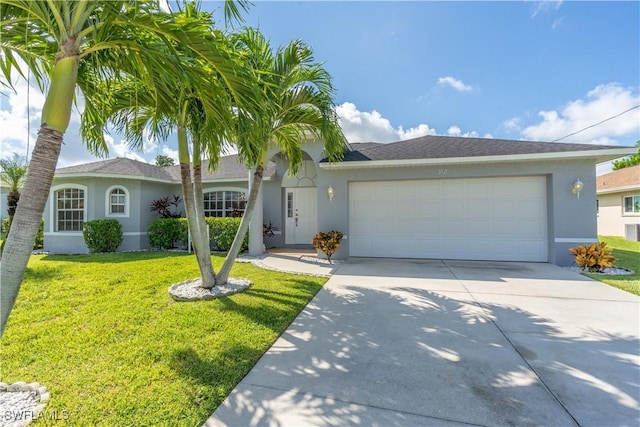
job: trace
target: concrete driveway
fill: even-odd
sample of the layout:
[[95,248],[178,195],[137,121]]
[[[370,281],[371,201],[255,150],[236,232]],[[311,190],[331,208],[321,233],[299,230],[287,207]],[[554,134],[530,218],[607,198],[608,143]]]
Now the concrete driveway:
[[352,259],[345,263],[209,419],[207,426],[447,426],[451,425],[638,426],[640,421],[640,298],[550,264],[420,260]]

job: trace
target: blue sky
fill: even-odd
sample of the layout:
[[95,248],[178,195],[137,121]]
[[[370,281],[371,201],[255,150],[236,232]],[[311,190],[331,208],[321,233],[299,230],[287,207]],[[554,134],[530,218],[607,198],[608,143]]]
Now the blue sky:
[[[640,104],[640,2],[581,2],[565,1],[475,2],[289,1],[285,2],[257,1],[246,16],[246,25],[258,27],[276,47],[298,37],[313,47],[316,60],[323,62],[333,77],[336,90],[336,108],[346,135],[351,142],[371,141],[389,142],[430,134],[552,141],[595,124],[630,109],[627,113],[561,141],[632,146],[640,137],[640,108],[632,109]],[[27,146],[17,124],[26,121],[27,107],[23,85],[21,95],[2,97],[0,114],[2,157],[13,151],[24,152]],[[111,146],[111,157],[125,156],[151,162],[158,153],[175,156],[176,142],[147,144],[145,153],[132,153],[118,137],[114,136]],[[68,132],[59,167],[95,160],[79,143],[76,124]],[[30,89],[32,145],[39,122],[40,95]],[[219,9],[221,3],[203,1],[203,8],[210,10]]]

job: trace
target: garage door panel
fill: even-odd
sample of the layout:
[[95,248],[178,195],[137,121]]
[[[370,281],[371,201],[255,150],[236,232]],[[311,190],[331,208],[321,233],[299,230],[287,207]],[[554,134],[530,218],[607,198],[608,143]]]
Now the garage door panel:
[[547,261],[546,181],[544,177],[506,177],[500,178],[451,179],[351,183],[349,187],[349,210],[350,218],[349,241],[351,256],[467,259],[529,261]]
[[516,207],[517,211],[517,215],[521,218],[538,218],[546,214],[546,204],[544,203],[544,199],[527,199],[525,200],[521,200]]
[[546,227],[538,221],[534,220],[529,220],[523,219],[518,223],[519,229],[519,233],[520,237],[525,238],[539,237],[541,235],[546,232]]
[[[466,194],[464,182],[443,181],[441,184],[441,197],[443,200],[454,199],[460,198],[461,194],[463,196]],[[429,183],[424,185],[430,185]]]
[[443,200],[441,203],[440,214],[445,218],[455,218],[459,219],[463,218],[464,214],[465,206],[465,201],[461,199],[455,199],[451,200]]
[[416,200],[416,217],[425,219],[440,218],[440,206],[438,202],[429,200]]
[[493,222],[491,219],[480,220],[478,219],[470,219],[472,220],[465,221],[463,225],[464,234],[467,236],[480,236],[491,235],[491,230]]
[[430,184],[432,185],[415,185],[415,195],[416,199],[423,200],[438,201],[442,199],[442,191],[440,186],[435,183]]

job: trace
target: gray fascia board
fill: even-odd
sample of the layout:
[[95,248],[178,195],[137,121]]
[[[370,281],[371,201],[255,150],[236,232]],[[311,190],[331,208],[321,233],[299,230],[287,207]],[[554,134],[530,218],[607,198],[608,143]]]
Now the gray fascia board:
[[595,163],[601,163],[610,160],[616,159],[635,154],[638,150],[634,147],[626,147],[628,148],[597,150],[592,150],[578,151],[526,154],[461,157],[418,159],[384,160],[377,160],[325,163],[320,163],[320,168],[326,170],[401,167],[415,167],[432,165],[494,163],[504,162],[548,160],[577,159],[594,159]]
[[[144,176],[126,175],[91,173],[71,173],[67,174],[58,174],[53,177],[58,179],[73,178],[91,178],[114,179],[126,179],[171,184],[179,184],[181,180],[170,180],[150,177]],[[201,182],[206,183],[248,181],[248,177],[243,177],[228,178],[212,179],[206,179]],[[271,177],[267,177],[262,180],[267,182]]]

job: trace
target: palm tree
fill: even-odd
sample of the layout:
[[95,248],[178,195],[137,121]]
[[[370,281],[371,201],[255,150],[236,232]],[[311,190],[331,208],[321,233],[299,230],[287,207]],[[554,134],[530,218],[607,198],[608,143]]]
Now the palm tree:
[[[102,98],[94,107],[102,111],[99,125],[83,129],[83,139],[92,143],[103,137],[102,133],[94,130],[104,128],[108,120],[133,146],[140,146],[145,135],[165,139],[174,131],[177,136],[183,198],[193,245],[201,276],[201,287],[213,288],[216,283],[211,257],[207,227],[205,220],[202,187],[202,161],[204,154],[215,165],[234,125],[232,98],[243,100],[238,95],[238,85],[206,61],[185,50],[177,42],[164,52],[164,68],[181,68],[181,76],[173,73],[153,72],[147,82],[142,76],[130,75],[128,79],[110,87],[109,96]],[[186,3],[176,14],[188,17],[199,17],[202,21],[201,31],[210,33],[211,15],[199,11],[196,4]],[[222,34],[217,33],[216,37],[210,39],[210,43],[216,43],[220,51],[228,50],[228,60],[233,62],[233,51]],[[247,73],[239,66],[234,69],[235,78]],[[194,153],[189,151],[189,139]],[[242,80],[250,81],[247,74]]]
[[226,283],[232,266],[239,252],[250,222],[262,181],[268,149],[276,145],[288,160],[290,173],[295,174],[302,161],[302,143],[309,139],[319,139],[324,141],[324,151],[331,161],[341,159],[346,147],[346,140],[340,128],[333,106],[333,89],[329,73],[319,64],[315,62],[310,47],[296,39],[274,53],[268,41],[256,30],[249,28],[236,36],[236,49],[242,52],[247,62],[254,72],[254,81],[261,94],[257,110],[238,108],[236,142],[239,154],[247,166],[253,169],[253,177],[245,212],[234,240],[216,280],[218,285]]
[[[152,69],[170,73],[158,59],[155,48],[172,41],[178,42],[226,72],[226,78],[233,79],[234,64],[204,37],[199,20],[183,18],[178,22],[173,14],[162,12],[156,0],[49,0],[43,1],[21,0],[0,0],[0,69],[3,74],[5,86],[12,86],[12,71],[17,70],[23,77],[28,69],[42,89],[47,79],[49,83],[43,108],[41,125],[22,192],[23,201],[18,206],[12,227],[6,241],[5,251],[0,268],[0,337],[3,332],[10,312],[15,302],[32,249],[49,192],[64,135],[69,123],[73,100],[78,88],[86,101],[82,120],[90,122],[102,113],[92,106],[96,100],[109,94],[99,93],[98,88],[108,88],[124,72],[141,75],[147,79]],[[98,144],[87,146],[93,153],[106,155],[104,140],[97,139]],[[104,85],[93,85],[97,79],[104,81]]]
[[9,193],[7,197],[7,203],[9,219],[9,225],[10,225],[14,217],[18,202],[20,198],[20,190],[24,182],[27,171],[27,165],[25,157],[18,154],[14,153],[12,158],[0,159],[0,181],[7,185],[9,188]]

